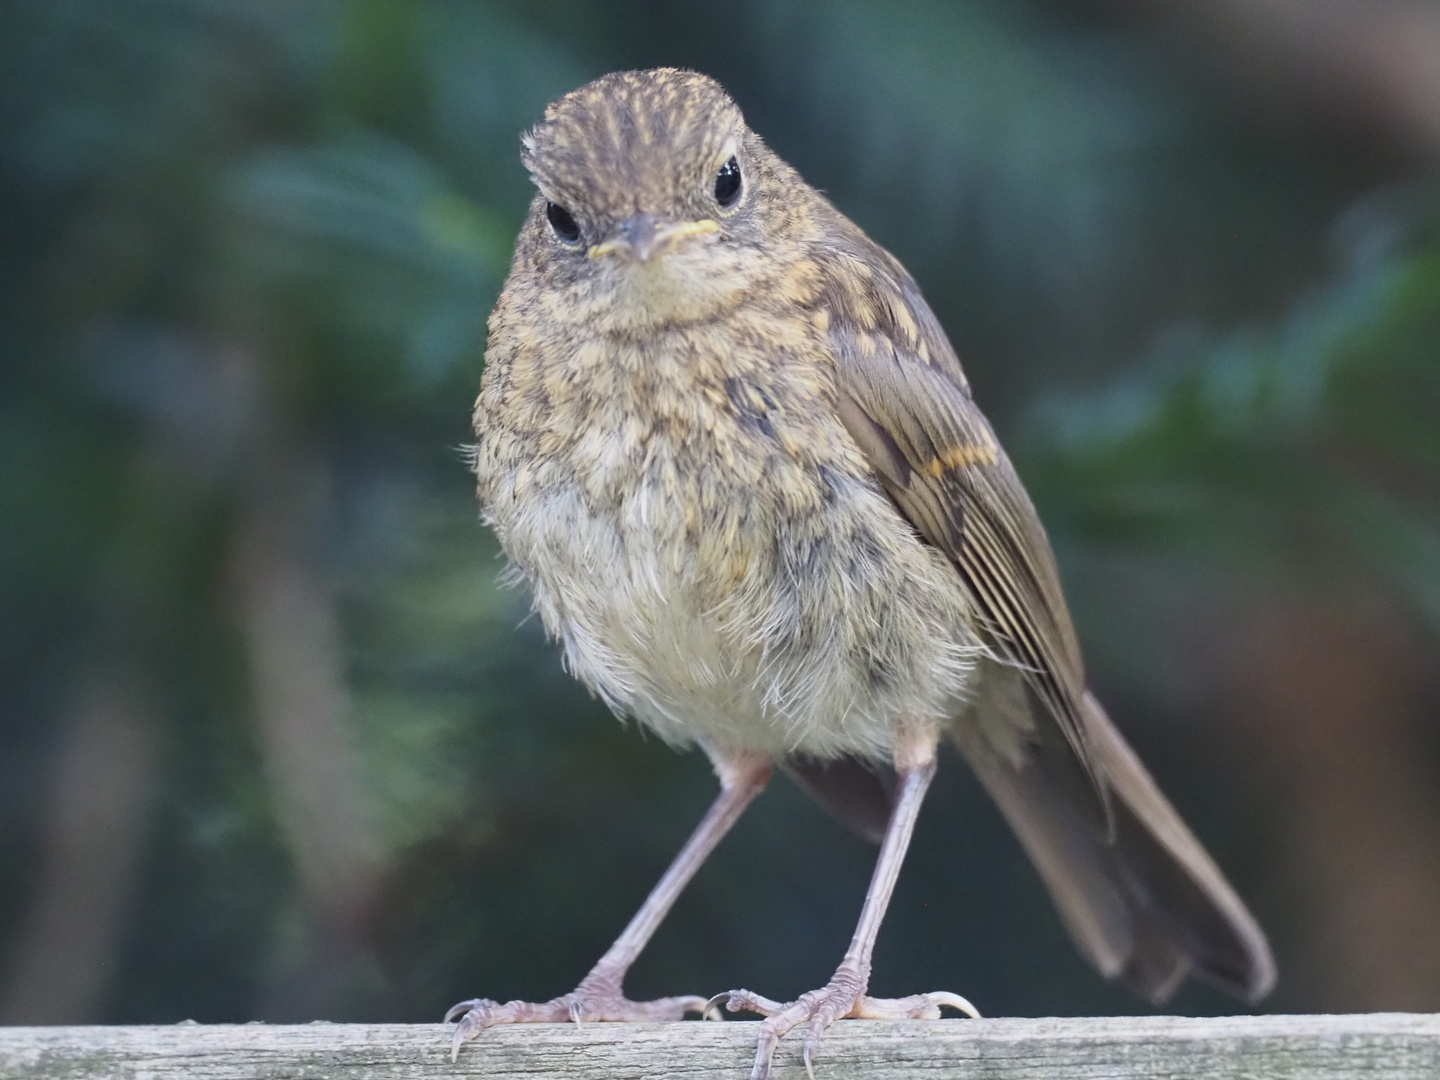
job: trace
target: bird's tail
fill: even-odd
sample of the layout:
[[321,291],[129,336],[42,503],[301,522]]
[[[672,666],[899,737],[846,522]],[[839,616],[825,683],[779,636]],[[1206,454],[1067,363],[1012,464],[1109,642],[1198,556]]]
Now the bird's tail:
[[[1112,793],[1113,823],[1109,823],[1090,779],[1055,725],[1027,722],[1028,738],[996,741],[969,722],[952,725],[954,740],[1014,830],[1041,876],[1078,948],[1106,977],[1119,977],[1154,1003],[1164,1002],[1191,972],[1244,1000],[1254,1002],[1270,991],[1275,979],[1275,966],[1263,932],[1212,860],[1176,813],[1092,695],[1084,697],[1087,737],[1097,769]],[[1005,697],[1024,695],[1017,676]]]

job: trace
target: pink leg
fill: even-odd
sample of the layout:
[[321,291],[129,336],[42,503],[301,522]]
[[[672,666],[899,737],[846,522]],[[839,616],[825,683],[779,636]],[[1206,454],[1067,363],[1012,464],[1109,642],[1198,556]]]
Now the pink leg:
[[943,1004],[972,1016],[979,1016],[972,1005],[959,995],[938,992],[897,999],[877,999],[866,997],[874,945],[908,847],[923,799],[935,772],[936,735],[931,728],[906,732],[896,745],[895,762],[899,778],[896,800],[854,936],[836,973],[824,988],[806,993],[790,1004],[781,1004],[744,990],[712,998],[709,1007],[725,999],[729,1010],[764,1014],[751,1080],[767,1080],[778,1040],[799,1024],[807,1023],[804,1045],[805,1067],[813,1080],[812,1054],[826,1028],[837,1019],[846,1017],[879,1019],[938,1018]]
[[686,1012],[703,1013],[707,1001],[697,996],[674,997],[636,1003],[623,997],[623,978],[697,870],[750,803],[764,789],[772,770],[769,760],[758,757],[723,758],[712,754],[723,788],[706,815],[622,933],[573,992],[543,1003],[513,1001],[502,1004],[488,999],[472,999],[458,1003],[447,1012],[445,1022],[460,1017],[452,1038],[452,1060],[462,1043],[495,1024],[532,1022],[680,1020]]

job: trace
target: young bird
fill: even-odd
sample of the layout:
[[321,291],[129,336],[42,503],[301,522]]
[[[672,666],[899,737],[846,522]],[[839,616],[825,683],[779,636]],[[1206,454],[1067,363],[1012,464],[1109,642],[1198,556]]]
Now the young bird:
[[[950,738],[990,792],[1036,865],[1076,945],[1099,970],[1160,1003],[1192,972],[1250,1002],[1269,991],[1276,972],[1262,931],[1087,690],[1081,657],[1046,536],[1019,479],[974,400],[955,352],[908,272],[765,146],[718,83],[694,72],[664,69],[610,74],[555,101],[523,140],[523,160],[538,188],[493,316],[475,421],[478,492],[485,514],[574,674],[605,701],[677,746],[699,745],[712,760],[722,788],[710,811],[619,939],[573,992],[541,1004],[474,999],[455,1006],[454,1050],[492,1024],[533,1021],[677,1019],[718,1002],[764,1015],[752,1078],[764,1080],[779,1037],[803,1024],[806,1067],[825,1028],[839,1017],[937,1017],[943,1004],[974,1014],[963,998],[941,992],[888,1001],[866,996],[873,946],[935,764],[939,739]],[[622,978],[687,881],[779,765],[843,821],[882,844],[854,937],[830,983],[784,1005],[745,991],[635,1003],[622,996]]]

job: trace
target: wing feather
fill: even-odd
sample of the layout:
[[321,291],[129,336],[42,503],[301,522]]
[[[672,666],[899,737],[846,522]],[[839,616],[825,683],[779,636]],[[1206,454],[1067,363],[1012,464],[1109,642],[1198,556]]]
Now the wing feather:
[[[881,316],[900,304],[918,304],[895,284],[896,296],[889,305],[874,305],[866,318],[864,294],[833,305],[829,327],[839,384],[837,411],[893,500],[924,538],[953,560],[972,599],[984,633],[997,657],[1019,669],[1065,735],[1104,803],[1108,795],[1095,776],[1083,712],[1085,680],[1078,644],[1064,601],[1050,547],[1030,500],[986,419],[973,401],[950,346],[930,313],[907,320],[916,332],[907,339],[901,320],[887,326]],[[842,265],[831,294],[847,288]],[[872,276],[865,282],[871,293],[884,285]]]
[[[979,629],[1000,666],[978,680],[977,697],[949,731],[1029,851],[1076,942],[1103,973],[1123,979],[1155,1002],[1164,1000],[1192,970],[1249,1001],[1264,996],[1276,974],[1264,935],[1225,879],[1149,778],[1087,690],[1083,663],[1048,539],[1017,475],[972,397],[958,360],[930,310],[898,263],[852,228],[849,239],[859,252],[835,257],[819,302],[825,304],[837,380],[837,414],[899,510],[926,541],[951,559],[973,603]],[[985,732],[997,722],[1019,740],[1018,752],[998,751]]]

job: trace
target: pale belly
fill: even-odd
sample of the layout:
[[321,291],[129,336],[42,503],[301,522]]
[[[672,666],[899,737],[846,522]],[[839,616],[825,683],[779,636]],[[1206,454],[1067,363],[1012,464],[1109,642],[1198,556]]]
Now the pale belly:
[[562,643],[569,669],[618,712],[631,715],[671,743],[772,754],[888,756],[896,723],[904,717],[945,719],[962,707],[981,648],[970,632],[967,603],[953,566],[918,539],[882,493],[866,479],[812,466],[738,482],[728,471],[687,471],[653,459],[642,481],[619,492],[560,470],[529,473],[521,485],[499,483],[487,513],[512,561],[530,585],[547,629]]

